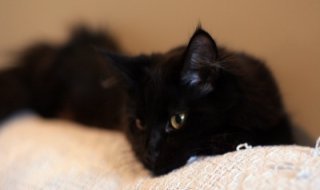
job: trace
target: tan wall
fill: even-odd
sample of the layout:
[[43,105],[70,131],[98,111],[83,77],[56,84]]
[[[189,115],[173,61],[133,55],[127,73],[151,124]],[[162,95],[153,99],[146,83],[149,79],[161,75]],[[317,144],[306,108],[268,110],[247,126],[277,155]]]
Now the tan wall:
[[320,0],[292,0],[288,1],[276,0],[261,1],[253,0],[216,1],[210,0],[202,1],[188,0],[178,1],[134,0],[130,1],[116,0],[96,0],[86,1],[82,0],[74,1],[58,0],[54,1],[34,0],[24,1],[0,0],[0,50],[2,63],[6,58],[5,53],[36,39],[46,39],[59,40],[63,39],[69,26],[76,21],[88,22],[93,26],[108,26],[121,41],[122,45],[130,53],[136,54],[141,52],[164,51],[172,47],[185,42],[192,33],[199,21],[215,37],[217,42],[237,50],[243,50],[251,53],[266,60],[276,75],[282,89],[288,109],[297,124],[303,126],[313,138],[320,136],[320,13]]

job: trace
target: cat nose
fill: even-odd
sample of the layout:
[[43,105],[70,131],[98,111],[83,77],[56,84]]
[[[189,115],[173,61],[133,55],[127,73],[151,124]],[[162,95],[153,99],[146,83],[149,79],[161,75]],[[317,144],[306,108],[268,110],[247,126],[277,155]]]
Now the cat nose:
[[148,155],[148,159],[153,163],[154,163],[158,160],[160,153],[157,151],[152,151],[154,152],[149,152]]
[[148,151],[145,157],[147,161],[151,164],[157,163],[156,162],[158,159],[160,154],[159,151],[155,151],[149,150]]
[[155,163],[158,159],[160,154],[161,136],[160,136],[159,132],[155,131],[153,131],[150,135],[149,139],[147,140],[146,147],[147,151],[145,156],[147,160],[151,163]]

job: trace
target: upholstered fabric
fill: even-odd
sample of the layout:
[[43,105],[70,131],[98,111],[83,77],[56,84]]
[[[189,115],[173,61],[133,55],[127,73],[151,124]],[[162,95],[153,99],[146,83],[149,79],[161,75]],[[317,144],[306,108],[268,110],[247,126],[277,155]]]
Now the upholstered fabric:
[[66,189],[70,190],[87,189],[93,190],[98,189],[201,189],[320,189],[320,156],[319,151],[308,147],[291,146],[258,147],[243,149],[219,156],[202,157],[191,163],[166,175],[159,177],[151,177],[135,159],[125,138],[121,133],[85,127],[75,123],[58,120],[45,120],[33,115],[26,115],[11,119],[1,124],[0,131],[0,190]]

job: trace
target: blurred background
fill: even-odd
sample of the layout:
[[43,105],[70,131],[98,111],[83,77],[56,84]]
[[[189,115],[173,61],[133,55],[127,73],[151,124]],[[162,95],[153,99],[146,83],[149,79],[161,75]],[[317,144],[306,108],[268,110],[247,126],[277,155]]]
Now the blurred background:
[[246,0],[237,1],[189,0],[174,1],[166,0],[159,1],[151,0],[136,0],[132,1],[114,0],[97,0],[85,1],[57,0],[53,1],[41,0],[15,1],[9,0],[0,0],[0,66],[4,66],[10,58],[10,52],[14,52],[35,41],[47,40],[59,43],[67,37],[70,27],[77,23],[85,23],[94,28],[106,28],[119,40],[124,50],[130,54],[148,53],[156,51],[162,52],[186,42],[200,21],[204,28],[210,32],[218,44],[234,50],[247,52],[266,61],[279,83],[288,110],[294,121],[299,127],[299,131],[315,140],[320,134],[320,0],[290,0],[285,1],[273,0],[264,1]]

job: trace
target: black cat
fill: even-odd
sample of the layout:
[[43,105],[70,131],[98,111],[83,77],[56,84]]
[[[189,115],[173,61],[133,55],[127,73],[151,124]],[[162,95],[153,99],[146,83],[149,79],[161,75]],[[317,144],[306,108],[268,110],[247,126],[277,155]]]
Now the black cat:
[[17,67],[3,72],[0,76],[1,91],[5,91],[7,95],[1,95],[1,108],[0,113],[3,117],[18,109],[25,108],[30,108],[47,117],[62,117],[72,119],[86,124],[105,127],[119,126],[123,117],[128,124],[124,130],[138,159],[156,175],[164,174],[185,164],[191,156],[204,155],[215,155],[234,150],[238,144],[246,142],[253,145],[289,144],[293,142],[291,134],[291,125],[282,103],[279,91],[270,72],[262,62],[243,53],[236,53],[217,47],[215,42],[209,34],[199,27],[192,36],[188,45],[176,48],[166,53],[161,54],[143,55],[133,57],[121,55],[113,40],[101,34],[96,34],[82,29],[74,34],[72,38],[62,47],[54,47],[48,44],[39,46],[30,50],[21,58]]

